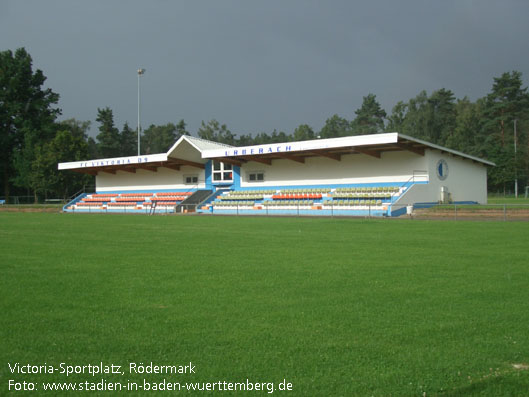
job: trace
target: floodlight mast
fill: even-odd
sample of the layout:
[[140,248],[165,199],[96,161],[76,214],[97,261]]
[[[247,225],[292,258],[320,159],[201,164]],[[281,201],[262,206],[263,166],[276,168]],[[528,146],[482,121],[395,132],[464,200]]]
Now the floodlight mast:
[[517,119],[514,119],[514,159],[515,183],[515,198],[518,198],[518,187],[517,166]]
[[144,74],[146,70],[142,68],[141,68],[137,70],[138,78],[138,112],[137,117],[138,115],[137,128],[137,136],[138,152],[138,156],[140,156],[140,136],[141,132],[140,115],[140,76]]

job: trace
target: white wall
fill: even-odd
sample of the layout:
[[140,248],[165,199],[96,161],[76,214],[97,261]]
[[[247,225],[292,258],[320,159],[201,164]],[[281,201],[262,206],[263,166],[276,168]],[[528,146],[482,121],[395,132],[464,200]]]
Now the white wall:
[[[451,195],[454,202],[474,201],[483,204],[487,203],[487,168],[484,164],[479,163],[446,153],[441,153],[440,151],[427,149],[425,154],[428,170],[430,176],[428,185],[415,185],[399,200],[399,204],[408,204],[420,202],[438,202],[441,198],[441,187],[447,187]],[[448,174],[445,180],[441,180],[437,174],[437,166],[440,159],[444,159],[448,166]]]
[[[453,202],[474,201],[486,204],[487,196],[487,188],[486,184],[487,166],[436,150],[426,149],[424,157],[408,151],[387,152],[382,154],[380,159],[362,154],[343,155],[341,161],[320,157],[306,158],[304,164],[285,159],[273,160],[271,166],[254,162],[245,163],[241,168],[241,187],[252,188],[286,185],[315,185],[405,182],[417,171],[427,171],[429,184],[415,185],[398,201],[403,203],[432,202],[439,202],[441,186],[446,186],[451,194]],[[96,190],[99,192],[121,190],[135,191],[140,190],[186,190],[197,186],[184,184],[184,175],[199,175],[199,188],[205,188],[205,173],[203,169],[183,165],[179,171],[161,167],[155,172],[139,169],[134,173],[119,171],[114,174],[99,172],[96,178]],[[437,175],[437,164],[440,159],[444,159],[448,165],[448,177],[444,180],[440,180]],[[248,172],[264,171],[265,182],[247,182]]]
[[[253,187],[257,188],[269,186],[288,185],[346,184],[384,182],[406,182],[415,171],[425,171],[429,168],[425,157],[407,151],[383,152],[380,159],[363,154],[357,154],[343,155],[339,161],[323,157],[307,157],[304,164],[285,159],[273,160],[271,166],[254,162],[248,162],[241,167],[241,187]],[[247,182],[248,172],[263,171],[265,182]]]
[[204,163],[204,159],[202,159],[200,151],[199,151],[188,142],[186,140],[182,140],[178,146],[170,153],[169,157],[182,159],[200,163]]
[[197,188],[197,185],[186,185],[184,182],[184,176],[189,175],[198,175],[199,181],[198,188],[205,188],[205,174],[203,169],[187,166],[181,166],[180,170],[178,171],[162,167],[158,168],[156,172],[141,169],[137,169],[135,173],[131,173],[122,171],[118,171],[114,174],[99,172],[96,178],[96,191],[99,192],[119,190],[126,190],[130,191],[143,190],[186,189]]

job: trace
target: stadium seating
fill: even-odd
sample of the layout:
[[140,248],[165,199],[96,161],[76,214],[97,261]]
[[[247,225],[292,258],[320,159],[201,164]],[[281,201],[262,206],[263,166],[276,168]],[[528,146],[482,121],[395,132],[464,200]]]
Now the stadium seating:
[[79,206],[82,207],[101,207],[102,205],[102,203],[100,202],[81,202],[76,204]]
[[93,202],[91,203],[102,203],[110,201],[110,199],[98,198],[85,198],[81,201],[87,203]]
[[234,190],[221,192],[211,203],[204,207],[204,210],[221,213],[225,212],[229,213],[235,209],[240,213],[290,213],[296,213],[316,211],[320,213],[326,211],[330,214],[341,213],[350,215],[378,213],[382,215],[387,209],[390,204],[395,202],[407,188],[385,184],[380,186],[343,186],[323,187],[283,188],[256,190]]
[[142,203],[143,207],[149,207],[151,206],[153,202],[156,202],[156,205],[159,206],[169,206],[173,207],[177,205],[178,202],[176,201],[164,200],[158,200],[160,201],[147,202]]
[[134,202],[110,202],[106,204],[109,207],[136,207],[138,203]]
[[91,197],[93,198],[97,198],[108,199],[113,197],[117,197],[120,195],[118,194],[92,194]]
[[231,200],[229,201],[222,201],[215,204],[218,207],[222,207],[226,208],[231,207],[235,208],[246,207],[253,207],[255,203],[254,201],[244,200]]
[[95,210],[106,211],[110,209],[114,211],[135,209],[139,211],[144,211],[153,207],[158,207],[174,209],[175,206],[193,194],[193,192],[152,192],[130,193],[96,193],[87,195],[74,204],[66,208],[68,210],[90,210],[90,212],[95,212]]
[[[132,202],[130,201],[139,202],[143,202],[145,201],[147,197],[140,197],[134,196],[131,196],[127,197],[118,197],[113,200],[116,202]],[[148,197],[152,200],[151,196]]]
[[[149,197],[153,196],[154,193],[121,193],[119,196],[123,198],[126,197],[135,197],[133,198],[142,197]],[[162,193],[157,193],[160,194]]]
[[273,201],[274,200],[284,200],[282,199],[290,200],[294,200],[315,199],[321,199],[323,194],[319,193],[279,193],[281,194],[276,194],[272,196]]
[[184,200],[189,196],[182,196],[172,195],[170,196],[152,197],[151,196],[150,201],[154,202],[157,201],[161,202],[162,201],[172,201],[179,202]]
[[[251,214],[285,214],[356,215],[361,216],[367,214],[384,215],[390,206],[402,196],[408,187],[386,184],[378,186],[373,184],[369,186],[349,186],[301,187],[297,188],[285,187],[245,190],[223,190],[201,207],[200,212]],[[66,209],[77,211],[104,212],[113,211],[139,212],[148,213],[155,208],[168,212],[173,212],[178,205],[189,197],[193,192],[153,192],[135,193],[96,193],[87,195]]]

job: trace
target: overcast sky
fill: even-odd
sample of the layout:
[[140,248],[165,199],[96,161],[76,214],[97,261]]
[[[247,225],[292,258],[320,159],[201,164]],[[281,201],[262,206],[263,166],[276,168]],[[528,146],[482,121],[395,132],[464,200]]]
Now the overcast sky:
[[142,126],[185,120],[191,133],[195,134],[202,120],[216,119],[236,134],[278,131],[290,133],[300,124],[307,123],[318,131],[333,113],[352,120],[365,95],[373,93],[389,115],[397,101],[411,99],[422,90],[451,89],[459,99],[465,95],[474,100],[490,92],[494,78],[512,69],[522,72],[525,86],[529,80],[529,0],[431,0],[341,1],[277,0],[257,1],[243,0],[189,1],[117,0],[0,0],[0,51],[24,47],[31,54],[35,67],[41,69],[48,78],[46,85],[59,94],[62,117],[92,121],[92,133],[97,134],[96,108],[110,106],[119,129],[126,120],[134,130],[137,124],[137,68],[145,68],[147,73],[141,78]]

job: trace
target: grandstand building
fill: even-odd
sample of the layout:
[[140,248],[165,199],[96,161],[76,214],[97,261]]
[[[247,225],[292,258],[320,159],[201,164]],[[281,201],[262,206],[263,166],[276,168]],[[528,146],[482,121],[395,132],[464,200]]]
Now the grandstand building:
[[64,211],[149,213],[158,212],[197,212],[219,214],[306,215],[399,216],[406,212],[408,206],[427,206],[442,202],[467,203],[487,203],[487,166],[494,166],[491,162],[398,133],[377,134],[240,147],[235,147],[188,136],[182,136],[166,153],[65,163],[58,164],[58,170],[67,170],[95,175],[96,191],[90,194],[84,193],[65,206]]

